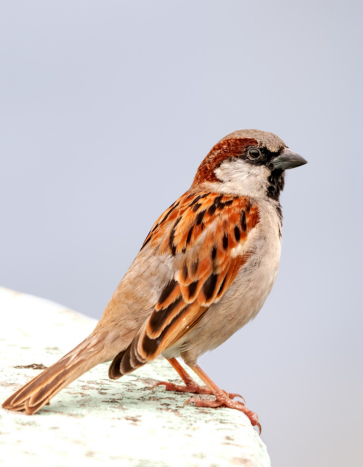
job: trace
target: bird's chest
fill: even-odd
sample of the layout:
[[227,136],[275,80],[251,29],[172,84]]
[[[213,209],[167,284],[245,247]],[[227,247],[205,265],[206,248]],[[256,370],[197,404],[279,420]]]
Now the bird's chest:
[[234,256],[239,255],[248,255],[248,259],[239,270],[233,282],[228,290],[219,301],[213,303],[197,325],[185,337],[181,345],[188,354],[191,360],[207,351],[219,346],[258,314],[271,290],[276,279],[278,271],[281,251],[281,223],[277,211],[267,206],[259,206],[260,219],[259,223],[249,234],[244,246],[231,252]]
[[245,264],[239,270],[230,288],[225,294],[220,301],[212,305],[210,310],[216,320],[220,320],[227,334],[228,322],[236,330],[242,327],[248,322],[255,317],[262,307],[274,284],[278,273],[281,253],[281,220],[274,206],[267,204],[259,206],[260,222],[250,234],[244,247],[244,252],[248,254],[249,258]]
[[239,322],[239,326],[241,327],[256,316],[262,307],[274,284],[278,273],[281,253],[281,220],[276,211],[269,207],[261,211],[261,220],[254,236],[250,241],[249,250],[252,252],[250,258],[246,264],[239,272],[234,283],[226,297],[226,302],[230,301],[234,312],[234,317]]
[[251,253],[249,259],[239,271],[233,283],[221,300],[213,304],[205,314],[198,325],[186,336],[185,350],[190,352],[194,357],[219,346],[258,314],[272,288],[277,276],[281,251],[281,240],[280,233],[281,225],[279,216],[267,209],[265,213],[260,209],[261,215],[259,225],[254,234],[248,241],[247,247]]

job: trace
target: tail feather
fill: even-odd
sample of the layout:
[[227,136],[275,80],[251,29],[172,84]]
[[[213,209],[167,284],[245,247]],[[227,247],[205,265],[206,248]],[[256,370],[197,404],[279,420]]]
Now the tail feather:
[[59,391],[83,374],[104,360],[104,340],[96,338],[92,334],[89,337],[74,349],[50,367],[34,378],[22,387],[6,400],[1,406],[5,409],[16,411],[25,411],[26,414],[34,414],[43,406],[49,402]]

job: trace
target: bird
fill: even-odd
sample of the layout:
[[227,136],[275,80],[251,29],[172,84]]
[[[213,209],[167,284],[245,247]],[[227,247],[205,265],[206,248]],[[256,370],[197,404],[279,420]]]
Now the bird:
[[[34,414],[67,385],[98,364],[111,361],[108,374],[111,379],[117,379],[136,370],[162,354],[182,378],[184,385],[161,381],[154,386],[163,385],[167,391],[189,392],[193,394],[184,404],[194,403],[198,407],[226,407],[244,412],[255,427],[261,428],[257,414],[246,407],[244,399],[237,394],[223,390],[202,370],[197,361],[201,355],[218,347],[258,314],[271,290],[277,277],[281,253],[282,211],[279,198],[284,186],[286,170],[304,165],[308,161],[289,149],[283,141],[273,133],[252,129],[234,131],[213,146],[198,168],[191,187],[160,215],[152,227],[135,259],[117,287],[92,333],[74,349],[19,389],[1,405],[5,409]],[[185,365],[204,382],[198,385],[178,360],[180,356]],[[210,394],[214,399],[200,398],[194,394]]]

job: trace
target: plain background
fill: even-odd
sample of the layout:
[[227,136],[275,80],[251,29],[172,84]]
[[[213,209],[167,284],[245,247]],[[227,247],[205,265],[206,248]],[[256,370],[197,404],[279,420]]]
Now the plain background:
[[22,1],[0,2],[0,204],[1,208],[0,285],[48,298],[98,319],[118,283],[138,251],[154,220],[190,185],[199,163],[218,140],[235,129],[256,128],[274,132],[310,163],[289,173],[282,197],[284,219],[282,260],[278,280],[259,317],[218,349],[200,359],[201,366],[225,389],[243,394],[249,407],[259,414],[266,443],[274,465],[284,467],[357,465],[362,456],[362,276],[363,245],[362,196],[362,3],[358,1],[142,1]]

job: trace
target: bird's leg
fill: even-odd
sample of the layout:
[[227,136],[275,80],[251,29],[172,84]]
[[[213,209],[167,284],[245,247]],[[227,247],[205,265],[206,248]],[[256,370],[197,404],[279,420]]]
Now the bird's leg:
[[[186,392],[196,393],[201,394],[215,394],[212,390],[205,386],[201,386],[196,383],[177,360],[176,358],[166,359],[173,367],[177,372],[182,379],[186,385],[180,385],[168,382],[162,381],[155,384],[152,389],[157,386],[164,385],[167,391]],[[228,397],[231,399],[238,397],[243,398],[239,394],[228,393]]]
[[258,421],[258,417],[255,413],[250,410],[242,403],[238,401],[234,401],[227,393],[219,388],[198,365],[190,366],[190,367],[200,378],[206,385],[210,389],[209,393],[214,395],[216,399],[215,401],[206,400],[193,397],[187,400],[184,404],[184,406],[190,402],[194,402],[197,407],[216,407],[225,406],[230,408],[239,410],[246,414],[249,419],[250,419],[252,426],[257,426],[261,434],[261,426]]
[[166,359],[173,367],[177,372],[183,381],[184,381],[185,385],[180,385],[168,382],[162,381],[155,384],[152,389],[160,385],[165,385],[165,389],[168,391],[184,392],[188,392],[204,394],[210,394],[209,388],[199,386],[189,375],[179,362],[178,362],[176,358]]

